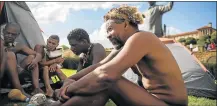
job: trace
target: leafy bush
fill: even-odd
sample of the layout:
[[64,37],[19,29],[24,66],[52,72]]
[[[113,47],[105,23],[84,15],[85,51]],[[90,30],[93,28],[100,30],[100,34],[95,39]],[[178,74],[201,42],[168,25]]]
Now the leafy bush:
[[62,50],[68,50],[70,48],[68,46],[64,45],[60,46],[64,49]]
[[185,38],[184,38],[180,38],[178,41],[182,43],[187,41],[186,40]]
[[197,42],[198,45],[200,46],[204,46],[206,42],[207,43],[211,43],[209,41],[209,36],[207,35],[203,35],[205,36],[201,36]]
[[187,45],[192,44],[197,44],[197,43],[196,39],[192,37],[188,37],[186,40],[185,44]]
[[211,41],[212,41],[216,44],[217,43],[216,38],[217,34],[216,36],[216,31],[212,33],[211,36]]

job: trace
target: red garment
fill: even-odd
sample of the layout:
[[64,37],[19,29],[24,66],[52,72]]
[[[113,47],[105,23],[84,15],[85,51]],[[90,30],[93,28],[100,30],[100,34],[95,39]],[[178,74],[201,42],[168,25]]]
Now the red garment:
[[211,43],[211,50],[216,49],[216,47],[215,43]]

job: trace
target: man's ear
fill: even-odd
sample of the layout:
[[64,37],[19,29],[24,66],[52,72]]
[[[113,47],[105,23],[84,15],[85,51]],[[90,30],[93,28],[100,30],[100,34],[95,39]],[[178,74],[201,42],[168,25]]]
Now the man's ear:
[[80,42],[83,44],[87,44],[89,42],[85,39],[84,39]]
[[124,27],[126,30],[129,26],[129,23],[130,22],[126,21],[124,23]]

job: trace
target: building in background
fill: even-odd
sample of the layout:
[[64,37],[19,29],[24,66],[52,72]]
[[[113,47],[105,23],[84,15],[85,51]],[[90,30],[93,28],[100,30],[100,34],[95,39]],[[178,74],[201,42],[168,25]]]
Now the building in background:
[[171,38],[175,40],[179,40],[181,38],[185,38],[192,37],[196,39],[197,39],[201,36],[208,35],[210,35],[215,31],[217,30],[212,27],[212,23],[210,23],[212,22],[208,23],[208,25],[202,27],[197,29],[197,30],[189,32],[186,32],[178,34],[172,35],[167,35],[166,38]]

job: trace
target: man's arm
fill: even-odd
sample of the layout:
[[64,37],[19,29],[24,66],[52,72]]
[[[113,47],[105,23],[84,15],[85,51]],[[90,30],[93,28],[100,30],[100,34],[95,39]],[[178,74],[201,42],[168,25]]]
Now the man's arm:
[[48,60],[44,59],[43,58],[42,62],[39,63],[43,66],[48,66],[53,64],[58,63],[57,60],[57,59],[61,59],[63,57],[58,57],[58,58],[46,61]]
[[166,5],[163,6],[159,6],[159,9],[161,13],[163,13],[167,12],[171,10],[173,6],[173,1],[170,2]]
[[121,49],[119,50],[112,50],[110,54],[105,58],[101,61],[86,68],[80,71],[74,75],[70,76],[69,79],[72,79],[76,81],[78,80],[89,73],[94,70],[98,67],[108,62],[112,59],[119,53]]
[[[75,82],[70,85],[69,86],[66,92],[66,95],[89,95],[94,94],[106,89],[111,86],[116,81],[121,78],[122,74],[130,67],[131,67],[136,64],[146,55],[151,52],[152,47],[149,45],[155,46],[155,42],[159,42],[159,39],[152,34],[147,32],[139,32],[141,33],[137,33],[128,39],[123,48],[118,55],[113,58],[112,60],[105,64],[97,68],[92,72]],[[140,46],[143,45],[141,49]]]
[[[20,46],[20,50],[19,50],[19,53],[24,54],[24,55],[34,55],[35,57],[34,59],[37,62],[41,61],[42,57],[41,54],[33,50],[28,47],[26,45],[17,45]],[[37,48],[36,46],[35,48]],[[37,46],[37,45],[36,45]]]
[[[1,57],[0,57],[0,79],[2,78],[3,75],[4,75],[4,70],[5,70],[4,67],[5,67],[6,59],[7,58],[7,54],[5,50],[5,48],[3,44],[4,41],[0,38],[0,55]],[[0,82],[1,82],[1,81]],[[0,84],[1,84],[1,83]]]

